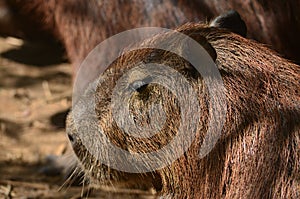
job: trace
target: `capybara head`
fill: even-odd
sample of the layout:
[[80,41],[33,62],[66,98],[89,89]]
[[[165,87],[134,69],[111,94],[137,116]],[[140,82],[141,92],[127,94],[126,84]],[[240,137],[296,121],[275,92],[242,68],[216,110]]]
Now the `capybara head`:
[[[234,14],[228,14],[217,20],[225,22],[227,30],[222,28],[222,23],[214,23],[215,28],[204,24],[195,24],[189,23],[177,28],[175,32],[161,33],[139,44],[140,48],[125,52],[108,67],[95,82],[91,83],[84,94],[75,105],[67,120],[67,132],[75,152],[88,178],[95,184],[114,184],[124,181],[126,186],[140,185],[140,187],[152,185],[162,194],[177,198],[299,198],[300,141],[299,132],[299,89],[300,67],[285,60],[264,46],[232,32],[228,23],[227,17],[238,17]],[[180,32],[202,46],[201,50],[196,49],[191,40],[178,36]],[[148,48],[156,45],[167,46],[169,50]],[[201,69],[193,64],[198,58],[202,64]],[[198,57],[188,60],[189,55],[199,53]],[[213,64],[217,67],[220,78],[214,73]],[[211,97],[220,93],[221,98]]]

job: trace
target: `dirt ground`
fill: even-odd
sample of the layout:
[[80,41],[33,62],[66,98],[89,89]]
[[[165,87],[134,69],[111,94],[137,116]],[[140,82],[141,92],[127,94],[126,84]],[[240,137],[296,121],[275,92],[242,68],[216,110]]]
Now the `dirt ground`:
[[88,193],[88,197],[84,194],[86,190],[81,186],[63,186],[65,179],[60,175],[49,176],[41,172],[44,167],[48,164],[47,160],[49,155],[58,156],[62,154],[66,148],[68,144],[65,134],[65,125],[64,120],[67,112],[71,106],[72,85],[71,74],[72,73],[70,64],[65,61],[62,51],[58,48],[36,43],[29,43],[13,38],[4,38],[0,37],[0,199],[5,198],[81,198],[155,198],[150,191],[132,190],[119,189],[112,187],[101,187]]

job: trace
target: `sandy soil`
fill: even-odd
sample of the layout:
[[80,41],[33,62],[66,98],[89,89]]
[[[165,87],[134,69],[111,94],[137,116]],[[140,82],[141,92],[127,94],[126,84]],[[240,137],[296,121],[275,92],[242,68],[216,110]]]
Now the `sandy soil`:
[[59,156],[64,152],[68,144],[65,134],[65,125],[64,121],[67,112],[71,106],[71,97],[72,93],[71,82],[71,66],[65,60],[62,51],[56,47],[52,47],[42,44],[25,43],[21,40],[0,37],[0,153],[0,198],[81,198],[155,198],[150,192],[137,190],[126,190],[109,187],[104,187],[88,192],[88,197],[86,195],[87,190],[80,186],[63,186],[65,179],[60,175],[49,176],[39,172],[48,164],[47,159],[50,155]]

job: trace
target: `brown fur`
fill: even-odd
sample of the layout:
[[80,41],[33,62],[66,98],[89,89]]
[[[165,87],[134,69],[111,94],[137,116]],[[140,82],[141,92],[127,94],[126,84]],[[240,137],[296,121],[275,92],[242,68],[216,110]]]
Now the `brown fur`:
[[[300,21],[299,17],[300,7],[299,1],[289,0],[286,1],[278,0],[270,2],[265,0],[253,0],[249,1],[233,0],[226,1],[206,0],[197,0],[189,1],[181,0],[173,1],[169,0],[161,1],[150,1],[144,0],[138,1],[106,0],[67,0],[63,1],[53,0],[33,0],[29,1],[17,0],[7,0],[15,15],[15,20],[20,28],[28,36],[39,37],[41,31],[34,33],[33,29],[43,30],[48,37],[50,33],[60,40],[64,45],[71,62],[77,67],[89,52],[100,42],[110,36],[122,31],[136,27],[147,26],[156,26],[169,28],[173,28],[186,22],[211,20],[213,18],[229,10],[234,9],[238,11],[246,23],[249,31],[249,37],[266,44],[288,58],[293,60],[299,62],[300,42],[299,36],[300,30]],[[153,7],[147,9],[149,2],[153,2]]]
[[[193,10],[189,7],[180,4],[176,5],[173,1],[167,0],[156,4],[149,1],[137,1],[131,2],[119,0],[106,1],[96,0],[71,0],[61,1],[51,0],[47,1],[41,0],[24,1],[20,0],[13,0],[10,5],[18,10],[21,16],[29,17],[29,21],[33,21],[37,23],[40,28],[50,32],[60,39],[66,48],[67,53],[71,61],[77,68],[89,52],[98,44],[105,39],[115,34],[128,29],[146,26],[173,27],[183,23],[190,19],[196,18],[196,10]],[[153,6],[148,8],[145,7],[149,4]]]
[[[111,104],[110,97],[118,79],[136,63],[142,61],[146,63],[150,62],[161,63],[175,69],[184,75],[197,93],[200,104],[201,114],[196,138],[189,150],[180,158],[168,166],[152,173],[142,174],[129,174],[111,169],[94,160],[79,140],[75,129],[72,114],[68,117],[67,131],[73,142],[73,149],[81,161],[86,173],[95,184],[114,183],[118,181],[127,180],[137,184],[150,182],[164,194],[170,194],[171,198],[300,198],[300,120],[300,103],[299,91],[300,67],[280,57],[276,53],[262,45],[221,29],[214,28],[199,24],[187,24],[176,29],[188,35],[195,34],[205,37],[215,50],[217,54],[216,64],[222,76],[226,90],[226,98],[228,111],[221,137],[212,151],[204,159],[199,159],[199,150],[208,126],[208,116],[211,111],[207,105],[209,101],[207,87],[203,84],[201,76],[196,74],[194,69],[183,59],[171,53],[150,49],[130,52],[123,55],[107,69],[103,75],[104,82],[98,85],[96,96],[97,123],[88,125],[100,125],[114,144],[129,151],[147,152],[158,149],[170,141],[177,131],[180,121],[178,104],[174,95],[165,88],[154,84],[150,85],[133,95],[130,103],[132,114],[142,117],[141,122],[146,125],[148,121],[143,118],[152,103],[162,103],[165,108],[167,119],[165,126],[161,132],[150,140],[138,139],[127,136],[115,123],[111,114]],[[158,43],[164,42],[168,35],[160,35],[147,42]],[[98,154],[105,155],[116,155],[114,154],[102,154],[101,147]],[[156,56],[149,59],[154,52]],[[88,130],[85,136],[90,136]],[[138,114],[135,110],[142,111]],[[88,118],[87,114],[82,118]]]

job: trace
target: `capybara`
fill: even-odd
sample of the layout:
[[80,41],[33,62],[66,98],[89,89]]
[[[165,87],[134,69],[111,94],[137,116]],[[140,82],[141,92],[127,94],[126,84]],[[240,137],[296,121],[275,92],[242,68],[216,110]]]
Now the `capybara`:
[[[75,152],[91,183],[97,185],[124,182],[130,184],[153,184],[160,194],[168,198],[300,198],[300,102],[299,91],[300,67],[281,57],[275,52],[264,45],[248,39],[223,28],[224,23],[213,23],[214,27],[198,23],[188,23],[175,29],[191,37],[203,47],[219,71],[225,89],[212,87],[216,91],[223,92],[225,101],[210,98],[211,92],[205,79],[210,79],[212,84],[218,81],[210,72],[203,75],[196,71],[199,70],[180,54],[190,54],[193,50],[192,44],[176,37],[175,33],[162,33],[139,44],[141,48],[124,53],[108,67],[98,80],[91,84],[73,109],[67,120],[67,132]],[[152,156],[147,159],[128,159],[118,153],[112,153],[107,149],[110,143],[134,157],[162,150],[181,133],[182,138],[172,150],[165,150],[164,156]],[[134,173],[127,172],[125,168],[131,161],[146,167],[151,164],[165,161],[169,163],[152,171],[138,173],[133,165]],[[142,137],[152,125],[152,121],[163,116],[152,106],[160,106],[164,111],[165,121],[155,134],[148,138]],[[220,136],[212,150],[201,156],[201,148],[208,132],[211,137]],[[210,125],[211,115],[221,113],[226,109],[224,125],[219,135],[213,129],[220,122],[217,118],[214,123]],[[131,128],[119,125],[118,121],[125,125],[129,117],[134,124],[141,127],[138,132],[141,136],[137,137],[127,133]],[[154,48],[142,48],[151,44],[163,44],[180,53]],[[157,82],[156,76],[166,70],[165,77],[169,87]],[[183,150],[188,135],[195,130],[195,135],[187,151]],[[182,117],[196,118],[195,129],[188,120],[182,121]],[[229,14],[217,19],[223,22],[236,20],[225,19],[235,14]],[[170,160],[177,151],[183,151],[181,156],[173,161]],[[172,81],[178,72],[186,80]],[[172,87],[180,87],[181,95],[176,95]],[[118,162],[124,170],[114,169],[114,162]],[[193,91],[199,104],[190,101]],[[101,158],[111,157],[111,162],[103,163]],[[112,99],[118,97],[124,100],[119,103]],[[225,27],[232,27],[235,31],[237,26],[225,24]],[[211,71],[210,65],[204,65],[205,70]],[[94,99],[96,107],[88,107]],[[90,143],[83,141],[82,134]],[[189,85],[193,90],[187,89],[184,85]],[[129,112],[123,111],[123,107],[127,107]],[[199,59],[204,58],[199,53]],[[145,171],[142,166],[139,171]],[[115,89],[119,86],[124,89]]]
[[[50,34],[61,41],[65,47],[69,58],[77,69],[87,54],[99,43],[108,37],[125,30],[138,27],[151,26],[155,26],[169,28],[173,28],[186,22],[190,22],[209,21],[215,17],[229,10],[233,9],[239,12],[246,23],[248,28],[248,37],[268,45],[287,58],[299,63],[300,59],[299,55],[300,49],[300,21],[299,17],[300,7],[300,2],[292,0],[283,1],[277,0],[271,2],[264,0],[252,0],[248,1],[236,0],[223,1],[207,0],[198,0],[186,1],[180,0],[150,1],[144,0],[138,1],[130,0],[126,1],[120,0],[106,0],[101,1],[93,0],[88,1],[82,0],[69,0],[63,1],[47,0],[49,1],[37,0],[25,1],[19,0],[6,0],[13,13],[13,18],[16,23],[15,26],[22,30],[27,37],[40,37],[42,30],[48,38]],[[35,27],[39,31],[33,31]]]
[[[180,198],[248,197],[299,197],[299,82],[299,66],[292,64],[264,46],[221,29],[197,24],[187,24],[177,30],[190,35],[202,44],[215,61],[222,76],[226,90],[227,115],[221,138],[211,152],[204,158],[199,158],[199,150],[207,125],[208,114],[202,114],[196,138],[190,149],[180,158],[168,166],[149,173],[139,174],[131,174],[110,169],[91,159],[88,153],[77,140],[71,113],[68,120],[68,132],[76,153],[84,166],[87,174],[96,184],[123,180],[137,184],[144,178],[145,184],[153,184],[161,193]],[[248,32],[250,37],[267,44],[289,58],[299,61],[299,19],[298,15],[299,5],[298,1],[277,1],[269,2],[261,0],[243,1],[153,1],[116,1],[78,0],[54,1],[34,0],[30,1],[12,0],[7,2],[21,18],[59,39],[64,45],[71,63],[77,68],[85,57],[97,44],[113,34],[135,27],[147,26],[174,27],[188,21],[208,20],[229,9],[237,9],[248,26]],[[177,133],[180,111],[171,93],[157,85],[143,86],[136,94],[133,109],[147,110],[152,102],[163,102],[168,116],[172,115],[172,120],[167,120],[167,128],[151,141],[145,140],[139,144],[129,142],[116,125],[109,126],[111,120],[109,95],[119,75],[130,69],[130,62],[148,59],[151,49],[125,54],[110,67],[115,77],[108,76],[105,82],[107,91],[101,90],[102,86],[98,86],[98,95],[97,110],[99,114],[99,121],[114,144],[129,151],[145,151],[154,150],[168,142]],[[203,113],[209,112],[207,91],[201,82],[201,78],[186,61],[175,55],[158,51],[153,59],[159,63],[165,63],[183,73],[199,95],[200,106]],[[192,32],[196,32],[200,37],[192,36]],[[153,41],[161,41],[160,37],[155,37]]]
[[51,34],[62,42],[66,49],[67,54],[74,67],[78,68],[83,60],[94,47],[102,41],[111,36],[122,31],[133,28],[146,26],[173,27],[193,19],[197,19],[197,11],[190,6],[183,3],[175,2],[171,0],[161,1],[132,1],[114,0],[104,1],[92,0],[88,1],[84,0],[73,0],[59,1],[51,0],[47,1],[39,0],[26,1],[18,0],[12,0],[7,2],[13,10],[17,13],[19,18],[27,19],[28,24],[34,24],[39,30],[43,30]]

